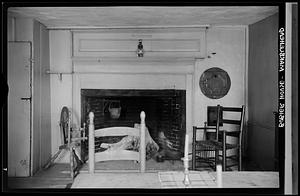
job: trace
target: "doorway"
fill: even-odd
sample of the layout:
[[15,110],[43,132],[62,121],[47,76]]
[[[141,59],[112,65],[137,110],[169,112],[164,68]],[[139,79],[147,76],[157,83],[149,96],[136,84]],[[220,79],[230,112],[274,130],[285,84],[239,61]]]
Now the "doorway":
[[8,85],[9,89],[8,96],[8,176],[13,177],[26,177],[30,176],[31,166],[31,107],[32,109],[31,90],[31,42],[27,42],[8,42]]

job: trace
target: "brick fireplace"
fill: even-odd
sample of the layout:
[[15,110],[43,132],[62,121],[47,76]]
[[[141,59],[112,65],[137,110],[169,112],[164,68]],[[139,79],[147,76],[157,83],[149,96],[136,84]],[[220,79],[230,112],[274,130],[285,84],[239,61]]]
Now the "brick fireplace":
[[[184,138],[186,130],[186,91],[184,90],[167,89],[155,90],[149,89],[145,90],[137,89],[81,89],[81,122],[87,122],[89,112],[94,112],[95,116],[94,122],[95,126],[95,129],[118,126],[126,126],[133,127],[134,123],[140,123],[140,112],[145,110],[146,116],[146,125],[152,138],[158,143],[158,132],[162,131],[172,144],[173,149],[178,152],[183,153],[184,147]],[[121,108],[120,116],[117,118],[113,118],[109,113],[109,105],[116,102]],[[100,145],[100,141],[96,141],[96,145]]]

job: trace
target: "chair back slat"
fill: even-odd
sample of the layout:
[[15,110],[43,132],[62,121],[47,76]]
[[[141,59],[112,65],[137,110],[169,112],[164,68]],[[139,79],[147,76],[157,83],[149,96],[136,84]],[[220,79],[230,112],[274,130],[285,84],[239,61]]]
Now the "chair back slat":
[[231,112],[241,112],[244,110],[241,108],[227,107],[222,107],[222,111]]
[[[219,126],[221,126],[224,124],[230,124],[239,125],[240,127],[239,126],[240,136],[240,140],[243,131],[243,127],[245,111],[245,107],[243,104],[242,107],[225,107],[218,105],[217,104],[218,110],[218,115],[216,116],[220,117],[217,119],[217,127],[216,125],[217,131],[217,135],[219,131]],[[228,119],[224,119],[224,112],[228,113],[233,112],[240,113],[240,119],[238,120]],[[217,139],[218,141],[218,136]],[[241,141],[240,142],[241,144]]]
[[223,119],[220,121],[226,124],[231,124],[240,125],[241,123],[241,121],[239,120],[231,120],[227,119]]
[[[204,127],[197,127],[195,126],[193,131],[193,135],[197,133],[195,132],[198,130],[204,130],[205,135],[206,133],[206,131],[209,130],[213,129],[216,130],[215,140],[219,141],[219,134],[220,126],[223,126],[223,124],[230,124],[239,125],[240,127],[239,126],[240,135],[242,135],[243,129],[244,118],[245,112],[245,108],[244,104],[242,107],[225,107],[218,105],[217,106],[217,111],[216,118],[216,122],[214,126],[207,126],[207,124],[206,122]],[[224,117],[224,112],[228,113],[233,112],[240,113],[240,120],[226,119],[222,118]],[[208,106],[209,109],[209,107],[211,108],[216,106]]]

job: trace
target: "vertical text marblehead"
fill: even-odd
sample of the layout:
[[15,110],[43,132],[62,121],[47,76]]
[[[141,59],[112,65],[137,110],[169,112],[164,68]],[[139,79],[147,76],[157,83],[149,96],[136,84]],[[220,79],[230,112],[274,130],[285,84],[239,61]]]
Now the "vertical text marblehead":
[[285,51],[285,34],[284,30],[285,30],[284,28],[280,28],[279,31],[280,34],[279,35],[280,42],[279,43],[279,55],[280,59],[279,57],[280,62],[279,67],[279,72],[281,72],[285,70],[285,54],[286,56]]
[[278,115],[279,124],[278,122],[279,127],[284,127],[285,123],[285,72],[284,74],[285,68],[285,59],[286,55],[285,50],[285,29],[280,27],[279,32],[279,74],[278,76],[279,80],[279,117]]

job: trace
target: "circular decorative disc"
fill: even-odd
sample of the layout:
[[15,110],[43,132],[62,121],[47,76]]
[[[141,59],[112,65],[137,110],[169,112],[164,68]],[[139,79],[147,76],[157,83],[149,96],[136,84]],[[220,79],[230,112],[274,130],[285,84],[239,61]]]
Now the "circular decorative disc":
[[226,71],[222,69],[215,67],[205,70],[200,78],[199,85],[201,90],[204,95],[212,99],[218,99],[224,97],[228,92],[230,88],[231,84],[230,78]]

